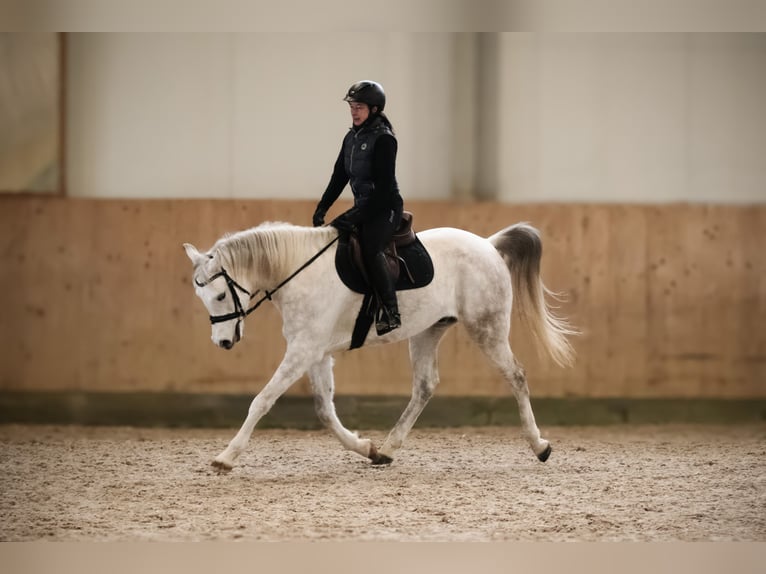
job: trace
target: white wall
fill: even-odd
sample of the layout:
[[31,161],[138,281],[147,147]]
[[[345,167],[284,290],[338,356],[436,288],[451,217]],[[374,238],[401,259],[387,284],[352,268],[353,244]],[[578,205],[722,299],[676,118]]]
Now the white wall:
[[505,201],[604,201],[639,202],[702,201],[741,203],[766,202],[766,34],[678,34],[503,34],[500,39],[498,73],[501,79],[498,139],[499,198]]
[[325,187],[342,138],[350,122],[342,96],[350,83],[367,77],[383,83],[390,98],[387,109],[399,136],[398,177],[406,199],[450,199],[475,194],[508,202],[567,201],[648,202],[688,201],[764,202],[766,194],[766,34],[522,34],[372,33],[185,34],[68,34],[67,188],[70,196],[151,197],[318,198]]
[[[449,193],[449,94],[452,34],[398,34],[260,33],[256,34],[72,34],[68,36],[68,191],[71,196],[130,197],[269,197],[318,198],[327,183],[342,140],[350,124],[347,104],[341,100],[348,86],[360,79],[376,79],[385,86],[388,98],[387,110],[401,142],[397,173],[403,192],[410,198],[442,198]],[[447,95],[428,104],[421,95],[427,90],[438,90]]]

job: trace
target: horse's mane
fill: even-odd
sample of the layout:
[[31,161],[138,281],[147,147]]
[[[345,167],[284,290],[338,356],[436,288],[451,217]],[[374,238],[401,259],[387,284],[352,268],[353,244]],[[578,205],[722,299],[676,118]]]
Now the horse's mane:
[[294,271],[335,236],[337,232],[331,227],[317,228],[303,227],[283,222],[265,222],[253,228],[233,233],[226,234],[217,241],[211,249],[210,253],[218,252],[222,265],[235,277],[248,276],[254,272],[261,280],[281,280]]

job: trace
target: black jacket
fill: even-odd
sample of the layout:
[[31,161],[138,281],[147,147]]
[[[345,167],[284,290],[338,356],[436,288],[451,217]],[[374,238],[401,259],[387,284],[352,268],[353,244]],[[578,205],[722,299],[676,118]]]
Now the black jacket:
[[403,204],[395,174],[397,143],[396,139],[388,125],[378,115],[357,128],[351,128],[344,138],[330,181],[319,203],[319,207],[324,211],[328,210],[341,194],[347,183],[350,183],[354,197],[354,208],[350,214],[354,224],[361,225],[385,210],[394,210],[401,212]]

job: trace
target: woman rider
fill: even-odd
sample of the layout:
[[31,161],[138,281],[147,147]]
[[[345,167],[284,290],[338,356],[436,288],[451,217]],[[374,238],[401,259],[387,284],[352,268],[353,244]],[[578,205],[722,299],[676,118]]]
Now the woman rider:
[[340,195],[347,183],[351,184],[355,205],[330,223],[341,231],[358,230],[365,267],[382,305],[382,311],[376,319],[376,329],[379,336],[401,326],[401,322],[394,285],[387,269],[386,259],[383,250],[400,224],[403,210],[403,202],[395,176],[397,145],[391,122],[383,112],[387,100],[382,85],[373,81],[360,81],[350,87],[344,99],[349,104],[353,125],[345,136],[330,180],[313,216],[313,226],[323,226],[326,212]]

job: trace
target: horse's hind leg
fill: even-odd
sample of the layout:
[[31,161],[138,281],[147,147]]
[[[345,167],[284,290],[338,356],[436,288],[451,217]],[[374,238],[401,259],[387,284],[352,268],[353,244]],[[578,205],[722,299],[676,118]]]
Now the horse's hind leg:
[[433,394],[434,390],[439,382],[439,378],[437,366],[437,350],[440,340],[454,321],[437,324],[410,339],[409,347],[411,360],[413,368],[413,387],[410,401],[396,424],[390,432],[384,444],[380,450],[378,460],[373,459],[373,464],[388,464],[392,462],[393,453],[400,447]]
[[537,426],[531,405],[525,371],[513,354],[507,339],[510,320],[505,321],[502,317],[492,318],[484,318],[484,320],[466,324],[469,335],[474,339],[481,349],[500,370],[504,378],[511,386],[518,405],[523,433],[533,451],[541,462],[546,462],[551,452],[551,447],[549,441],[543,439]]
[[309,375],[314,395],[315,409],[322,424],[333,432],[345,448],[366,457],[372,458],[377,457],[377,451],[369,439],[361,439],[354,433],[345,428],[337,416],[333,400],[334,388],[334,382],[332,369],[333,363],[332,357],[328,355],[309,369]]

